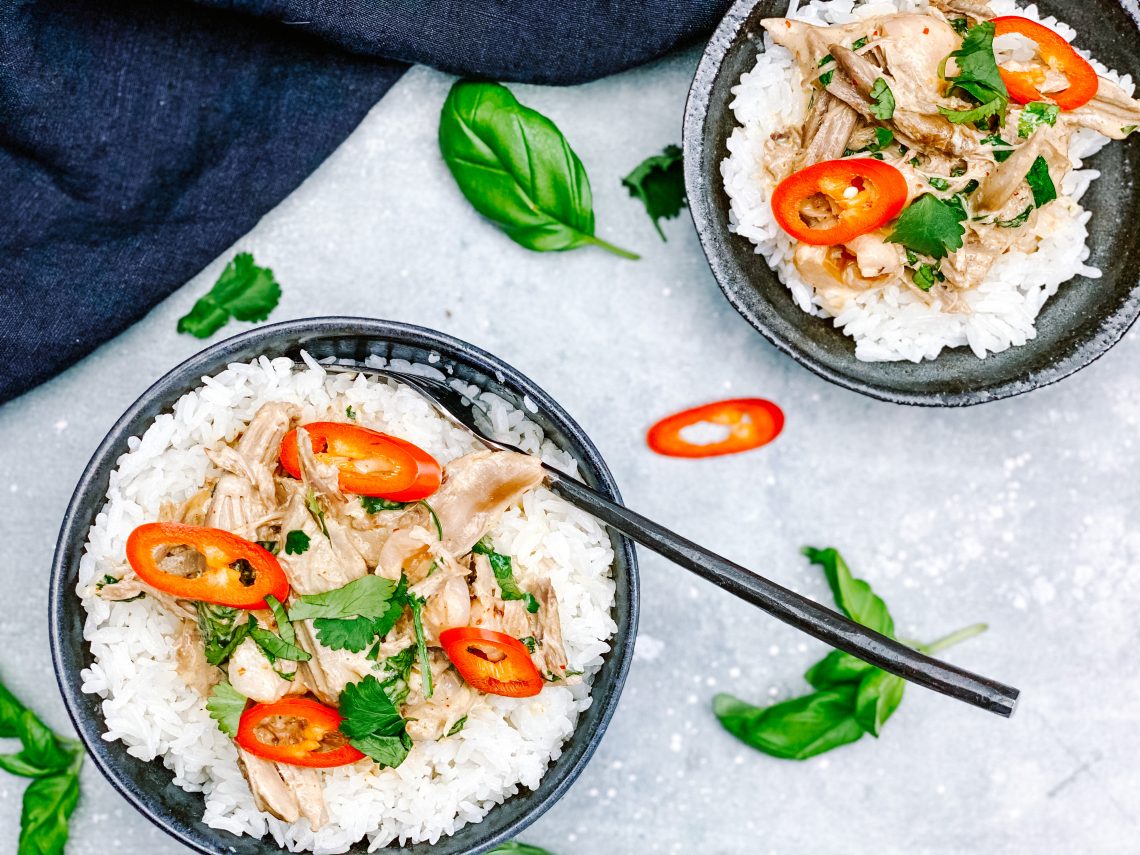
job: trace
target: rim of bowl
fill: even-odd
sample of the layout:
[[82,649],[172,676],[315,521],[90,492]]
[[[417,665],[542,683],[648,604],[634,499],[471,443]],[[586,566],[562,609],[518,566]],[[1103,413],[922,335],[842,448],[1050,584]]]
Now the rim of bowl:
[[[406,345],[439,350],[446,360],[466,364],[522,398],[525,394],[567,437],[581,446],[582,456],[575,455],[585,479],[612,500],[622,501],[612,473],[587,433],[545,390],[502,359],[466,341],[432,329],[396,321],[348,316],[330,316],[283,321],[240,333],[201,350],[168,371],[143,392],[114,423],[86,465],[69,502],[57,540],[49,580],[49,636],[54,675],[69,716],[93,763],[117,792],[150,821],[184,845],[204,855],[216,855],[226,850],[213,850],[173,825],[135,786],[114,755],[127,751],[123,743],[102,740],[106,721],[85,715],[80,701],[90,696],[80,690],[78,677],[82,663],[74,663],[63,642],[65,630],[60,622],[65,608],[82,609],[67,572],[80,561],[88,532],[105,500],[108,478],[132,433],[128,428],[139,418],[144,430],[169,404],[148,415],[156,399],[177,391],[171,402],[201,385],[202,377],[218,373],[256,342],[266,356],[277,350],[284,356],[292,346],[280,347],[281,339],[302,335],[314,340],[367,336],[389,345]],[[591,698],[600,711],[577,754],[570,748],[550,763],[533,795],[548,781],[553,780],[553,788],[499,832],[475,844],[467,853],[483,852],[514,837],[552,807],[573,784],[590,761],[616,710],[631,664],[639,614],[639,580],[636,553],[630,540],[608,529],[616,560],[626,565],[628,604],[626,626],[615,631],[606,664],[613,661],[610,690],[601,698],[591,686]],[[518,793],[492,808],[488,816],[517,797]],[[265,852],[285,851],[270,840]],[[82,506],[92,501],[94,510],[85,514]],[[582,725],[581,721],[563,745],[567,745]],[[249,839],[265,845],[266,837]]]
[[[704,132],[709,113],[710,95],[727,56],[742,36],[742,30],[756,6],[765,0],[736,0],[717,26],[702,54],[686,99],[682,136],[683,165],[689,209],[704,254],[720,290],[738,313],[775,348],[820,377],[843,388],[889,403],[928,407],[964,407],[1010,398],[1056,383],[1087,367],[1113,348],[1140,317],[1140,283],[1133,287],[1129,298],[1101,321],[1095,334],[1026,379],[1010,379],[982,388],[917,392],[891,389],[853,378],[807,350],[796,346],[748,309],[731,285],[736,281],[724,259],[728,241],[738,237],[727,232],[727,224],[721,222],[706,194],[725,191],[718,183],[708,188],[699,167],[705,150]],[[1117,0],[1140,29],[1136,0]]]

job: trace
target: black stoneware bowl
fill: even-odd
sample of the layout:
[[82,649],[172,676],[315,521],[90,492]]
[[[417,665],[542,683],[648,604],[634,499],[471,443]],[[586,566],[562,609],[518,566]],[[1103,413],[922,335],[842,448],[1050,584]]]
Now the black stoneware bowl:
[[[555,443],[575,455],[584,481],[614,500],[620,499],[613,477],[594,445],[574,420],[534,382],[497,358],[465,342],[428,329],[382,320],[335,317],[292,321],[259,328],[207,348],[160,379],[125,412],[99,446],[77,486],[63,522],[53,564],[50,583],[50,636],[57,679],[73,723],[97,766],[119,792],[154,823],[197,852],[246,855],[279,851],[270,838],[264,841],[212,829],[202,823],[203,797],[180,790],[159,760],[147,763],[128,755],[122,743],[103,741],[104,721],[99,697],[80,692],[80,671],[93,662],[82,636],[84,613],[75,590],[80,559],[88,531],[105,499],[109,477],[130,437],[140,435],[160,412],[168,411],[177,399],[200,384],[202,376],[216,374],[231,362],[248,361],[259,355],[296,357],[302,348],[319,359],[331,356],[362,362],[369,354],[426,362],[433,351],[441,357],[436,367],[502,396],[521,408],[524,394],[538,409],[529,415]],[[613,574],[618,589],[613,615],[618,627],[612,648],[594,682],[592,706],[581,716],[576,730],[535,791],[524,790],[493,809],[481,823],[470,824],[434,845],[406,846],[399,851],[411,853],[478,853],[516,835],[564,794],[586,765],[600,741],[616,707],[631,660],[638,616],[638,578],[635,554],[629,542],[611,534],[615,555]],[[352,852],[366,851],[358,843]]]
[[[747,239],[728,231],[729,201],[721,180],[720,163],[727,154],[726,142],[737,123],[730,108],[731,92],[743,72],[751,69],[762,43],[761,19],[785,14],[788,0],[738,0],[720,24],[702,56],[689,95],[684,123],[684,165],[689,206],[705,253],[719,285],[735,308],[770,342],[810,370],[839,385],[886,401],[927,406],[965,406],[1017,395],[1060,380],[1091,363],[1118,342],[1140,313],[1140,184],[1135,179],[1140,167],[1140,135],[1109,145],[1085,164],[1102,172],[1081,203],[1094,213],[1089,225],[1092,254],[1088,263],[1101,269],[1104,277],[1094,280],[1078,277],[1062,285],[1037,317],[1037,338],[980,361],[966,347],[944,351],[936,360],[919,363],[866,363],[854,358],[854,341],[832,326],[831,320],[807,315],[795,305],[790,294]],[[1140,10],[1136,0],[1086,0],[1080,3],[1040,0],[1041,13],[1054,15],[1078,28],[1076,43],[1109,67],[1140,79]]]

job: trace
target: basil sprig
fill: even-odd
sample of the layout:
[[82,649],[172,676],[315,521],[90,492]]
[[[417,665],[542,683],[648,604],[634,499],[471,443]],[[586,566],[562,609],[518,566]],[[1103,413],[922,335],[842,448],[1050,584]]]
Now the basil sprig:
[[16,851],[19,855],[63,855],[69,835],[69,818],[77,806],[80,794],[79,776],[84,757],[82,745],[76,740],[58,736],[45,725],[0,682],[0,738],[18,738],[21,744],[20,752],[0,755],[0,768],[12,774],[32,779],[23,794],[19,839]]
[[[804,673],[806,681],[817,691],[760,709],[723,692],[714,698],[712,709],[724,728],[753,748],[782,759],[803,760],[856,741],[867,733],[878,737],[884,724],[901,704],[906,681],[842,651],[834,650]],[[839,609],[856,622],[894,638],[894,621],[885,603],[866,582],[853,576],[839,552],[830,548],[821,550],[809,547],[803,550],[811,562],[822,568]],[[978,623],[930,644],[912,644],[918,650],[931,654],[983,632],[987,626]]]
[[584,166],[559,129],[549,118],[519,103],[510,90],[498,83],[462,80],[453,85],[442,109],[438,139],[444,160],[465,196],[478,212],[495,223],[515,242],[534,251],[563,251],[589,245],[598,246],[624,258],[633,259],[640,257],[596,237],[591,187]]

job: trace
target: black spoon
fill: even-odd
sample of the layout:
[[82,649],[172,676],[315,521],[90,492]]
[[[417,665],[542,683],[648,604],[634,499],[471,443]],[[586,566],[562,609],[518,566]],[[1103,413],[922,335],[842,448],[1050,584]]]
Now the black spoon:
[[[623,506],[613,502],[563,472],[543,463],[548,485],[562,497],[628,537],[794,627],[882,669],[917,684],[1008,718],[1014,711],[1020,690],[959,668],[919,652],[899,642],[856,623],[834,611],[723,558]],[[367,374],[387,378],[406,385],[431,402],[436,410],[493,450],[523,453],[520,449],[489,437],[476,418],[476,401],[472,401],[441,380],[389,369],[334,365],[323,366],[330,372]]]

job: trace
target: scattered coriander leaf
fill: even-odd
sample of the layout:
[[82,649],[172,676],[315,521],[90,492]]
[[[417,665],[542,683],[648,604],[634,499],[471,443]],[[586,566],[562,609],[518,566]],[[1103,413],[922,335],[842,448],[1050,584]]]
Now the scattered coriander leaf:
[[949,187],[949,182],[945,179],[935,176],[928,177],[928,183],[937,190],[946,191]]
[[350,420],[354,421],[357,419],[357,415],[353,407],[350,405],[346,407],[346,417]]
[[1045,102],[1032,102],[1024,106],[1018,121],[1018,137],[1029,138],[1041,124],[1054,125],[1060,111],[1058,105]]
[[209,716],[217,722],[220,730],[232,739],[236,737],[241,716],[246,708],[247,698],[238,692],[228,682],[220,682],[212,688],[206,705]]
[[995,148],[992,153],[997,162],[1004,162],[1013,152],[1011,145],[998,134],[991,134],[991,135],[981,138],[980,142],[995,146],[1006,146],[1006,149]]
[[366,575],[337,589],[319,594],[301,596],[289,609],[290,621],[330,618],[340,619],[356,617],[379,618],[387,612],[397,584],[391,580],[376,575]]
[[820,549],[805,547],[803,551],[810,561],[823,569],[838,607],[850,618],[860,624],[890,637],[894,635],[893,620],[883,600],[876,595],[868,583],[853,576],[841,555],[834,548]]
[[941,281],[945,278],[938,266],[934,264],[921,264],[913,273],[912,279],[914,284],[921,290],[925,292],[929,291],[937,281]]
[[964,117],[960,112],[940,108],[940,112],[953,122],[975,121],[1004,111],[1009,99],[1008,92],[1001,77],[993,50],[993,41],[996,28],[994,22],[984,21],[969,28],[959,49],[950,53],[949,57],[954,58],[958,69],[957,75],[946,79],[956,88],[979,104],[987,107],[989,111],[977,119]]
[[404,722],[396,707],[385,693],[379,681],[375,676],[369,675],[359,682],[347,685],[341,694],[339,711],[343,718],[339,729],[351,739],[363,738],[370,735],[398,736],[404,729]]
[[894,96],[884,78],[878,77],[875,81],[868,95],[873,102],[869,111],[877,118],[883,121],[890,120],[893,116],[895,108],[895,101]]
[[940,106],[939,111],[947,120],[954,124],[964,124],[981,122],[995,115],[1000,115],[1008,102],[1000,98],[994,98],[988,101],[968,110],[954,110]]
[[667,145],[661,154],[647,158],[622,180],[622,184],[628,189],[631,196],[640,199],[657,232],[662,240],[666,239],[659,220],[675,218],[686,204],[682,152],[677,145]]
[[869,42],[869,38],[865,35],[855,40],[852,44],[851,50],[856,51],[866,46]]
[[274,555],[278,555],[280,548],[280,544],[278,541],[260,540],[255,542],[264,549]]
[[313,621],[317,633],[318,641],[324,646],[333,650],[347,650],[351,652],[362,652],[378,637],[377,624],[379,619],[359,617],[344,619],[317,618]]
[[178,321],[177,329],[178,333],[188,333],[199,338],[207,338],[227,323],[231,316],[239,321],[264,321],[280,300],[281,290],[270,269],[255,266],[252,254],[240,253],[228,264],[210,291],[196,302],[189,313]]
[[1030,205],[1015,217],[1009,220],[1001,221],[995,221],[995,225],[1001,228],[1016,228],[1024,225],[1027,221],[1033,210],[1033,205]]
[[924,194],[909,205],[900,215],[887,239],[892,242],[899,243],[919,254],[939,260],[949,253],[962,247],[964,230],[962,222],[965,218],[964,212],[958,207],[931,194]]
[[457,734],[462,731],[466,724],[468,717],[465,715],[457,720],[447,732],[445,735],[449,737]]
[[310,545],[310,538],[304,531],[298,530],[292,530],[287,533],[285,544],[285,553],[299,555],[307,551]]
[[1039,155],[1032,164],[1026,176],[1026,180],[1032,191],[1034,203],[1038,208],[1057,198],[1056,188],[1050,176],[1048,164],[1044,157]]
[[532,636],[528,636],[519,639],[522,644],[527,648],[528,652],[533,654],[537,648],[537,640]]
[[502,229],[514,242],[535,251],[561,251],[593,244],[625,258],[635,259],[639,256],[596,238],[591,185],[582,163],[556,125],[545,116],[520,104],[510,90],[498,83],[462,80],[453,84],[442,109],[439,128],[439,142],[442,156],[466,199],[482,214]]
[[772,756],[786,759],[803,760],[862,738],[864,731],[854,717],[855,685],[841,685],[763,708],[747,704],[728,694],[718,694],[713,700],[713,712],[725,729],[750,746]]
[[[827,87],[832,82],[834,75],[834,68],[820,75],[819,80],[820,83],[823,87]],[[830,63],[834,63],[834,59],[829,53],[820,59],[817,67],[823,67]]]
[[361,496],[360,500],[366,512],[370,514],[374,514],[380,511],[386,511],[401,510],[407,507],[408,503],[390,500],[378,497],[365,496]]
[[514,577],[512,559],[508,556],[495,552],[486,538],[477,543],[472,549],[474,553],[485,555],[489,560],[495,579],[499,586],[503,600],[524,600],[528,612],[535,613],[539,610],[540,605],[534,596],[528,592],[522,591]]

